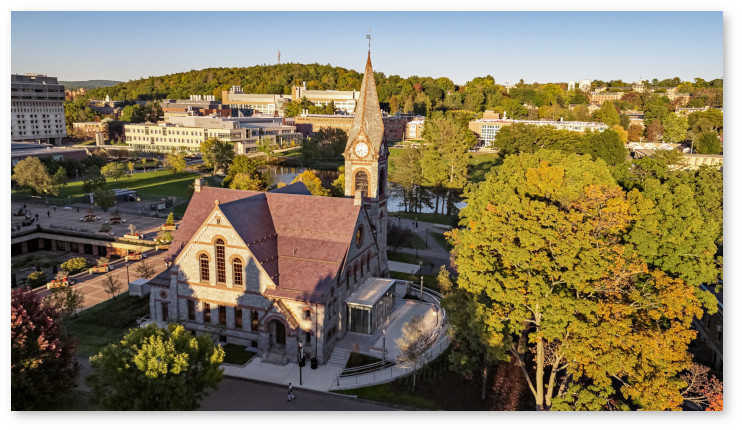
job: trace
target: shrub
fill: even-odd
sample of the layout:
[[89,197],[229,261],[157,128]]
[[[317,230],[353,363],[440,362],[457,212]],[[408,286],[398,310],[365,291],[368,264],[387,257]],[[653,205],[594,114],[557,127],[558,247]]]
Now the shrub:
[[71,274],[75,274],[80,272],[86,269],[87,265],[87,260],[83,257],[76,257],[78,258],[73,258],[66,261],[61,264],[60,267]]
[[42,271],[35,271],[30,274],[27,279],[28,285],[32,288],[36,288],[42,286],[47,283],[47,279],[46,274]]

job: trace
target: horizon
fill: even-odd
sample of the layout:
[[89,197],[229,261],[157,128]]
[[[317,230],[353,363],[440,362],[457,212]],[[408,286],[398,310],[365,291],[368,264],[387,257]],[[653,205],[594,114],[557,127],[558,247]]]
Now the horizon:
[[[11,69],[13,74],[40,73],[66,81],[110,80],[124,82],[211,68],[248,67],[277,64],[277,50],[281,50],[281,63],[320,64],[362,72],[368,45],[366,34],[371,26],[371,53],[375,71],[407,78],[411,76],[446,77],[461,87],[476,77],[493,76],[498,84],[515,84],[521,79],[528,83],[570,82],[584,79],[608,81],[620,79],[627,82],[678,77],[683,81],[723,79],[723,17],[721,12],[292,12],[17,12],[11,12]],[[79,28],[88,28],[93,33],[122,26],[121,45],[111,45],[106,37],[92,39]],[[202,36],[200,30],[213,31],[212,21],[229,31]],[[667,35],[678,34],[676,28],[683,28],[682,40]],[[184,34],[187,43],[178,43],[177,37]],[[692,54],[695,61],[678,61]],[[81,54],[70,59],[70,51]],[[183,33],[183,28],[196,30]],[[630,34],[642,34],[640,39]]]

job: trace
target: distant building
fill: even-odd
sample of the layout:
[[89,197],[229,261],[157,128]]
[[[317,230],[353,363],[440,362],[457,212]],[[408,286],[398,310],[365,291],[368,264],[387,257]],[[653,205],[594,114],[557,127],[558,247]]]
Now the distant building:
[[[350,129],[353,121],[354,115],[347,115],[309,114],[303,114],[295,118],[296,126],[297,131],[302,133],[306,137],[310,137],[322,128],[335,128],[343,130],[347,133]],[[398,115],[386,115],[382,116],[384,128],[384,138],[388,141],[402,141],[405,137],[405,125],[417,117],[413,115],[396,114]]]
[[687,116],[691,113],[697,112],[701,112],[705,111],[709,109],[709,105],[704,107],[680,107],[676,108],[675,113],[679,115]]
[[73,100],[78,96],[83,96],[86,94],[87,90],[84,88],[80,88],[76,90],[65,90],[65,100]]
[[40,144],[28,142],[18,142],[16,143],[11,143],[11,149],[10,153],[12,166],[16,166],[17,162],[28,157],[41,158],[46,157],[50,157],[56,160],[71,159],[82,160],[90,156],[85,148],[65,147],[55,147],[49,144]]
[[94,137],[98,133],[102,133],[105,140],[109,139],[109,129],[108,122],[99,121],[97,122],[79,122],[73,123],[73,132],[82,136],[87,137]]
[[175,117],[194,116],[206,116],[229,117],[238,114],[229,107],[215,100],[214,95],[191,95],[189,99],[185,100],[174,100],[168,99],[160,101],[160,105],[163,111],[163,118],[166,122],[171,118]]
[[302,86],[296,86],[292,87],[292,91],[291,100],[299,102],[304,97],[316,106],[326,106],[333,102],[336,111],[346,114],[352,114],[355,112],[356,104],[360,94],[358,91],[314,90],[308,90],[306,87],[306,82],[302,82]]
[[578,86],[580,90],[586,93],[590,91],[592,84],[591,80],[584,79],[580,81]]
[[64,109],[65,91],[63,85],[59,85],[56,77],[49,77],[45,75],[26,74],[22,75],[11,75],[11,141],[32,141],[57,145],[61,144],[62,139],[67,136],[65,122]]
[[627,111],[623,112],[629,117],[629,122],[630,126],[633,125],[640,125],[643,129],[644,125],[644,112],[642,111]]
[[423,117],[420,119],[416,119],[411,121],[406,124],[405,129],[405,139],[408,140],[421,139],[424,128],[425,121]]
[[469,128],[477,135],[479,144],[486,147],[491,147],[499,130],[503,127],[515,124],[524,124],[540,126],[551,126],[561,130],[566,130],[580,132],[584,132],[588,130],[602,132],[608,129],[608,125],[598,122],[562,121],[548,121],[526,120],[498,119],[483,119],[474,120],[469,122]]
[[569,81],[567,87],[567,91],[571,91],[575,89],[576,85],[576,82],[574,81]]
[[222,103],[229,106],[241,114],[247,116],[251,115],[255,112],[263,114],[269,114],[277,116],[283,116],[284,104],[291,102],[291,97],[280,94],[245,94],[240,86],[232,86],[230,90],[222,92]]
[[601,106],[603,102],[608,101],[615,101],[620,100],[625,93],[623,92],[590,92],[589,95],[590,102]]
[[183,148],[192,153],[200,152],[200,144],[211,137],[234,143],[236,154],[244,154],[257,151],[260,139],[267,139],[273,141],[280,146],[284,146],[301,143],[302,135],[296,131],[296,126],[285,125],[282,118],[239,118],[195,117],[172,117],[169,122],[137,124],[128,124],[124,126],[126,142],[134,148],[147,152],[168,152],[174,149]]

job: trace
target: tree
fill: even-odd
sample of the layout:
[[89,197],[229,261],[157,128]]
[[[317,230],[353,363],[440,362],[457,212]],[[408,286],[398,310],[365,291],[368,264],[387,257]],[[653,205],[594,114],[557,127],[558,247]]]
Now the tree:
[[252,175],[248,173],[243,173],[241,172],[236,174],[229,184],[230,189],[248,190],[259,191],[264,191],[267,187],[267,183],[262,175],[258,174]]
[[277,147],[275,140],[267,138],[260,138],[258,142],[258,150],[264,153],[269,158]]
[[412,390],[414,393],[416,386],[416,374],[417,368],[422,362],[427,351],[434,346],[437,333],[433,324],[432,328],[419,314],[403,324],[400,337],[394,341],[399,350],[400,354],[397,359],[399,363],[413,366],[413,381]]
[[287,118],[293,118],[299,116],[301,113],[301,105],[296,101],[290,101],[292,102],[285,103],[283,108],[284,112],[284,116]]
[[668,114],[665,118],[662,124],[664,129],[663,136],[663,140],[670,142],[682,142],[686,140],[689,127],[687,119],[685,117],[672,114]]
[[52,183],[59,188],[67,183],[67,171],[63,166],[59,166],[52,177]]
[[63,262],[60,266],[63,270],[67,271],[70,275],[81,272],[87,268],[87,260],[83,257],[75,257],[77,258],[72,258]]
[[134,224],[130,224],[128,227],[128,230],[130,235],[134,235],[137,233],[137,229],[135,225]]
[[715,132],[707,132],[700,135],[700,136],[695,144],[695,152],[701,154],[717,154],[721,153],[722,149],[721,143]]
[[641,125],[637,124],[633,124],[629,126],[628,133],[628,141],[631,142],[639,142],[643,135],[643,129]]
[[309,190],[312,195],[323,196],[329,196],[330,192],[322,186],[321,180],[316,176],[312,170],[309,169],[304,171],[298,175],[293,179],[291,183],[302,182]]
[[185,172],[187,165],[184,153],[173,151],[165,155],[165,161],[168,166],[173,174],[180,172]]
[[125,166],[121,163],[116,162],[112,162],[107,164],[101,168],[101,174],[105,177],[111,178],[116,181],[125,175]]
[[11,410],[52,410],[63,394],[73,387],[80,367],[74,360],[75,349],[72,343],[61,338],[59,324],[57,320],[57,311],[42,302],[36,294],[25,288],[13,290],[11,294]]
[[161,245],[169,245],[172,241],[173,240],[172,235],[169,231],[159,231],[155,240],[156,244]]
[[156,275],[157,273],[155,269],[151,263],[147,260],[142,260],[137,266],[135,272],[140,278],[149,279]]
[[107,211],[107,209],[114,206],[116,202],[115,195],[113,191],[104,186],[95,189],[94,194],[94,200],[103,211]]
[[146,166],[147,158],[145,157],[144,156],[141,160],[144,173],[145,171],[146,173]]
[[333,181],[331,185],[330,192],[330,196],[335,197],[343,197],[345,194],[345,183],[344,166],[339,166],[338,169],[339,175],[338,173],[338,178]]
[[226,172],[231,162],[235,157],[234,146],[231,142],[227,142],[214,138],[210,138],[200,144],[200,151],[203,157],[204,164],[208,167],[213,169],[212,175],[216,175],[219,170]]
[[127,163],[127,167],[129,171],[129,174],[133,174],[134,170],[134,162],[132,161],[128,161]]
[[612,166],[620,163],[626,161],[628,156],[628,152],[621,141],[619,134],[612,130],[607,130],[603,132],[591,133],[586,133],[582,145],[582,152],[592,155],[593,159],[602,158],[607,164]]
[[36,288],[45,285],[47,282],[47,278],[45,272],[38,270],[33,272],[28,275],[27,280],[28,285],[32,288]]
[[[224,186],[228,186],[233,189],[254,190],[264,190],[268,185],[266,178],[258,169],[258,164],[252,159],[246,155],[238,155],[234,157],[227,174],[222,183]],[[232,187],[235,177],[242,173],[243,175],[235,186]]]
[[[73,288],[70,284],[54,288],[49,296],[44,298],[44,304],[57,311],[57,322],[63,330],[65,337],[67,336],[67,323],[70,318],[77,315],[77,311],[82,308],[85,300],[84,294],[79,290]],[[62,275],[57,277],[62,280],[62,276],[66,277],[66,275]]]
[[611,130],[616,132],[619,136],[621,142],[624,144],[628,143],[628,133],[626,129],[620,125],[615,125],[611,127]]
[[664,129],[660,120],[659,119],[655,119],[648,125],[646,131],[648,140],[655,142],[660,141],[664,132]]
[[601,108],[597,110],[593,113],[593,117],[595,121],[602,122],[606,124],[610,127],[617,125],[619,125],[620,121],[619,113],[611,101],[608,100],[603,103]]
[[114,300],[115,300],[116,295],[120,292],[123,287],[123,283],[119,279],[114,277],[108,272],[101,283],[101,285],[106,293]]
[[110,260],[106,257],[101,257],[95,260],[98,267],[102,267],[107,266],[110,262]]
[[90,359],[93,372],[87,379],[87,384],[92,390],[91,400],[105,410],[194,410],[198,408],[208,389],[217,387],[222,377],[220,365],[225,355],[222,347],[214,342],[209,335],[194,335],[180,325],[171,324],[165,329],[152,324],[142,328],[131,329],[121,341],[109,345]]
[[174,216],[173,212],[171,212],[166,219],[165,225],[169,226],[173,226],[174,224]]
[[470,316],[483,324],[486,344],[507,350],[518,361],[539,409],[627,409],[630,402],[645,409],[676,409],[683,402],[676,376],[691,363],[686,347],[692,336],[691,321],[701,313],[699,301],[688,283],[647,266],[624,238],[638,218],[639,193],[636,189],[627,195],[614,181],[602,160],[591,161],[589,157],[544,150],[535,153],[506,157],[503,165],[467,191],[468,204],[461,212],[461,228],[451,233],[459,287],[471,293],[483,311]]
[[32,157],[27,157],[17,163],[13,169],[13,174],[11,179],[16,182],[19,186],[28,188],[33,192],[39,194],[39,193],[57,195],[58,189],[45,167],[38,158]]

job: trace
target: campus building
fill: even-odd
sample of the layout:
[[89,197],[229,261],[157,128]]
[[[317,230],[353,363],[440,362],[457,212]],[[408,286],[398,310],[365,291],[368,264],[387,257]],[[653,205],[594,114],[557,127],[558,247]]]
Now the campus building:
[[56,77],[34,74],[25,74],[23,75],[11,75],[11,141],[31,141],[56,145],[61,144],[62,139],[67,135],[66,131],[64,110],[65,90],[63,85],[59,85]]
[[296,131],[296,127],[291,125],[285,125],[283,118],[268,117],[264,118],[257,117],[235,118],[187,116],[169,118],[169,122],[136,124],[126,124],[124,128],[126,142],[133,148],[146,152],[155,152],[164,153],[183,148],[190,153],[196,153],[200,151],[200,144],[211,137],[234,143],[236,154],[245,154],[257,151],[261,139],[267,139],[282,147],[294,144],[300,144],[302,140],[302,135]]
[[355,117],[352,123],[345,152],[346,185],[344,198],[312,196],[301,181],[267,193],[206,187],[201,179],[196,180],[194,194],[168,252],[169,269],[151,280],[150,313],[159,324],[175,319],[194,332],[208,333],[222,341],[243,345],[256,352],[263,361],[283,364],[296,361],[300,342],[306,355],[323,363],[328,359],[336,342],[349,331],[368,334],[391,314],[396,282],[385,278],[389,273],[386,257],[386,187],[388,152],[383,137],[383,126],[369,53]]
[[166,122],[175,117],[196,116],[208,116],[229,117],[233,116],[232,109],[215,100],[214,95],[191,95],[189,99],[179,100],[166,99],[159,102],[163,112],[163,118]]
[[345,114],[353,114],[356,108],[356,104],[360,94],[360,91],[314,90],[308,90],[306,87],[306,82],[302,82],[302,86],[296,86],[292,87],[292,92],[291,99],[298,102],[305,98],[316,106],[323,107],[333,103],[336,111]]
[[609,128],[606,124],[598,122],[564,121],[517,120],[509,119],[483,119],[474,120],[469,122],[469,128],[477,135],[479,145],[490,147],[500,129],[503,127],[515,124],[523,124],[541,126],[551,126],[561,130],[566,130],[584,133],[586,131],[595,131],[602,132]]
[[[354,120],[354,115],[348,115],[340,114],[336,115],[322,114],[303,114],[294,118],[297,131],[302,133],[306,137],[312,136],[322,128],[335,128],[343,130],[347,133],[350,130]],[[407,123],[418,117],[411,115],[398,115],[382,115],[382,120],[384,127],[384,138],[388,141],[402,141],[405,137],[405,128]]]
[[229,91],[222,91],[222,103],[243,115],[248,116],[254,113],[268,114],[278,116],[283,116],[284,104],[291,102],[291,97],[280,94],[245,94],[240,86],[232,86]]

